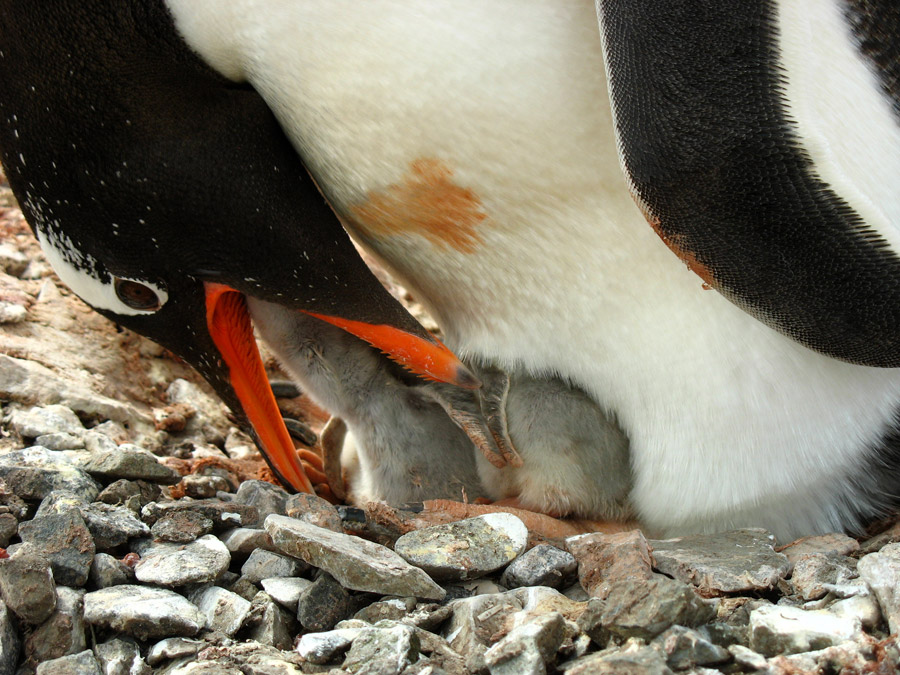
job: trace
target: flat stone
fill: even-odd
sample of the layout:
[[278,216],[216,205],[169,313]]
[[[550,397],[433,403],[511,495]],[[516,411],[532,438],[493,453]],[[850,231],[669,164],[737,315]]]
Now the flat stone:
[[77,415],[68,407],[61,405],[50,405],[43,407],[35,407],[27,410],[15,409],[10,416],[10,424],[21,436],[32,439],[49,434],[66,433],[79,438],[85,433],[85,429]]
[[112,505],[125,505],[130,509],[137,499],[137,512],[140,513],[141,508],[159,499],[161,495],[161,490],[156,484],[143,481],[131,481],[120,479],[115,481],[102,490],[96,500]]
[[398,555],[386,547],[348,535],[338,533],[287,517],[272,515],[265,520],[265,528],[277,548],[287,554],[301,559],[312,565],[328,572],[344,587],[355,590],[374,592],[386,595],[413,596],[428,599],[442,599],[446,593],[425,572],[409,564]]
[[179,637],[177,638],[167,638],[160,641],[155,644],[148,650],[147,657],[147,661],[150,666],[157,666],[169,660],[173,660],[196,655],[202,649],[208,645],[204,641]]
[[6,483],[11,491],[22,499],[33,500],[41,500],[54,490],[68,490],[77,494],[88,502],[93,501],[100,492],[100,485],[91,477],[59,454],[39,446],[34,446],[21,450],[10,452],[0,457],[0,476]]
[[[416,598],[388,598],[388,599],[372,603],[355,613],[353,618],[373,624],[383,620],[400,621],[406,619],[415,610],[417,603]],[[403,621],[412,625],[420,625],[416,623]],[[445,618],[450,616],[449,611]]]
[[19,535],[23,542],[32,544],[44,554],[50,562],[54,578],[59,584],[74,587],[82,587],[87,581],[95,552],[93,538],[84,520],[76,509],[68,512],[59,514],[54,513],[19,524]]
[[232,555],[233,559],[238,558],[245,558],[252,554],[256,549],[273,550],[274,546],[268,534],[262,529],[240,527],[225,531],[219,537]]
[[297,618],[305,630],[320,632],[332,629],[338,622],[348,617],[354,609],[348,592],[328,574],[320,574],[316,580],[310,584],[298,599],[297,612]]
[[94,648],[94,654],[104,675],[151,675],[151,668],[141,657],[139,645],[131,639],[114,638],[106,642],[97,644]]
[[24,623],[32,625],[41,624],[49,618],[55,609],[57,600],[56,587],[48,558],[38,554],[31,547],[27,547],[6,559],[0,559],[0,591],[6,606]]
[[540,544],[522,554],[505,569],[499,583],[509,588],[536,586],[544,586],[558,588],[577,572],[578,566],[577,560],[571,553],[546,544]]
[[245,625],[250,627],[246,634],[249,638],[262,644],[285,650],[290,649],[297,631],[294,619],[275,603],[273,599],[263,591],[259,591],[253,600]]
[[198,608],[181,595],[164,589],[132,585],[120,585],[85,594],[84,600],[84,618],[87,623],[111,629],[144,640],[173,636],[194,636],[205,626],[206,617]]
[[900,630],[900,543],[893,543],[887,545],[878,552],[871,553],[864,556],[858,562],[857,570],[862,580],[866,582],[875,594],[881,608],[881,612],[889,625],[890,633],[897,634]]
[[648,543],[639,529],[632,531],[612,534],[596,533],[575,536],[566,540],[566,546],[576,559],[578,564],[578,573],[580,584],[590,595],[603,598],[608,594],[610,584],[619,581],[647,581],[654,577]]
[[527,528],[518,517],[507,513],[493,513],[459,521],[411,531],[398,538],[393,549],[408,562],[424,570],[435,579],[448,580],[462,580],[481,577],[510,563],[525,550],[528,534]]
[[264,590],[277,602],[291,612],[296,613],[299,599],[302,594],[312,583],[312,581],[304,578],[294,577],[276,577],[261,580],[261,584]]
[[80,653],[43,662],[37,666],[36,675],[102,675],[99,664],[91,650],[85,650]]
[[858,620],[838,617],[821,611],[808,611],[793,607],[773,605],[766,605],[753,610],[750,616],[750,648],[766,656],[775,656],[779,654],[794,654],[822,649],[861,637],[861,627]]
[[666,659],[668,666],[675,670],[685,670],[699,666],[715,665],[731,660],[731,654],[724,648],[709,641],[696,631],[682,626],[673,626],[654,639],[653,644],[658,645],[666,655]]
[[254,480],[246,480],[241,483],[235,495],[235,502],[252,506],[258,510],[260,519],[264,520],[269,514],[286,515],[286,506],[289,495],[283,488],[264,481]]
[[419,654],[420,642],[413,627],[398,624],[387,628],[376,628],[361,632],[353,642],[342,665],[343,669],[349,673],[361,675],[399,675],[407,667],[417,660]]
[[331,504],[317,495],[306,493],[298,493],[288,497],[285,510],[287,516],[301,520],[310,524],[337,532],[343,532],[343,524],[337,509]]
[[236,527],[252,527],[259,521],[258,512],[255,507],[222,501],[218,499],[203,499],[201,500],[180,500],[173,502],[162,503],[156,502],[148,504],[142,508],[141,515],[143,520],[151,525],[166,515],[186,510],[199,513],[213,522],[214,531],[219,532]]
[[133,568],[112,556],[105,553],[97,553],[91,565],[89,579],[92,585],[97,589],[106,588],[117,585],[134,583],[135,577]]
[[604,628],[624,638],[634,637],[649,640],[673,625],[695,627],[711,621],[716,613],[713,607],[698,596],[691,587],[679,581],[662,577],[658,577],[647,581],[621,581],[611,584],[604,606],[601,621]]
[[80,514],[92,536],[96,549],[107,550],[123,545],[131,538],[146,537],[151,531],[130,509],[96,502],[89,503],[76,494],[66,490],[58,490],[51,492],[42,502],[34,518],[53,514],[62,515],[74,509]]
[[493,636],[506,631],[513,615],[522,609],[521,603],[516,597],[502,593],[481,595],[450,601],[449,606],[452,612],[450,620],[444,625],[441,634],[457,653],[467,655],[480,653],[482,657],[488,647],[495,641]]
[[231,638],[240,629],[250,610],[251,603],[238,595],[215,585],[202,590],[191,597],[192,602],[207,616],[207,629],[216,630]]
[[843,556],[852,554],[859,550],[860,544],[856,539],[840,533],[833,533],[829,534],[807,537],[798,540],[781,549],[780,552],[786,556],[793,565],[803,556],[814,553]]
[[720,592],[729,593],[770,589],[788,574],[791,566],[786,556],[774,551],[774,537],[765,531],[758,529],[745,529],[722,533],[693,535],[674,539],[650,542],[654,567],[658,571],[695,586],[706,592]]
[[295,650],[307,661],[313,664],[322,665],[337,662],[350,647],[353,641],[364,631],[374,630],[370,627],[356,627],[352,628],[342,628],[329,631],[308,633],[302,635]]
[[173,587],[183,586],[189,584],[210,582],[215,580],[227,570],[230,563],[230,554],[223,544],[213,535],[207,535],[187,544],[179,544],[141,540],[136,543],[135,549],[142,557],[135,567],[136,578],[144,583]]
[[21,649],[20,640],[15,621],[12,614],[8,609],[5,603],[0,600],[0,675],[11,675],[16,672],[16,667],[19,662],[19,657]]
[[82,469],[92,475],[109,479],[145,480],[163,484],[176,484],[181,478],[176,472],[160,463],[155,455],[135,445],[123,444],[118,446],[105,435],[95,432],[88,432],[85,436],[85,447],[92,452],[90,458],[82,464]]
[[853,596],[836,601],[824,610],[828,613],[843,618],[860,621],[863,628],[870,631],[874,629],[881,623],[882,615],[877,600],[872,592]]
[[734,659],[736,664],[747,670],[764,670],[767,666],[767,662],[766,657],[740,644],[732,644],[727,649]]
[[84,441],[82,436],[64,432],[51,433],[43,434],[35,438],[35,445],[43,447],[53,451],[78,450],[84,448]]
[[526,624],[515,628],[485,652],[485,661],[492,675],[541,675],[547,672],[547,665],[554,661],[556,653],[562,644],[565,632],[565,621],[560,613],[552,612]]
[[189,543],[213,531],[213,521],[199,512],[184,510],[171,513],[157,520],[150,529],[150,533],[155,540],[164,542],[177,543]]
[[804,600],[812,600],[824,597],[829,591],[829,587],[838,584],[844,584],[858,577],[856,569],[856,561],[848,557],[834,554],[810,553],[795,559],[791,582],[794,589]]
[[241,574],[251,582],[258,583],[264,578],[277,577],[292,577],[299,576],[309,570],[309,566],[303,561],[283,554],[261,549],[254,550],[241,568]]
[[620,647],[613,647],[584,657],[575,661],[564,670],[564,675],[672,675],[672,670],[667,666],[664,654],[657,648],[645,645],[638,640],[630,640]]

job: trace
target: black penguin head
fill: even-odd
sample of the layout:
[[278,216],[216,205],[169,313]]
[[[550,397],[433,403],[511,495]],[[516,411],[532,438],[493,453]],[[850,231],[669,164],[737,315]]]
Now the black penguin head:
[[0,4],[0,156],[15,194],[59,276],[99,312],[180,354],[206,378],[234,411],[251,422],[276,473],[297,489],[310,489],[267,385],[252,334],[243,296],[258,297],[293,311],[304,311],[357,334],[420,375],[471,387],[479,383],[451,353],[434,339],[388,294],[364,264],[264,101],[251,89],[223,79],[200,61],[181,41],[164,6],[158,2],[117,3],[110,0],[89,0],[38,7],[26,1]]

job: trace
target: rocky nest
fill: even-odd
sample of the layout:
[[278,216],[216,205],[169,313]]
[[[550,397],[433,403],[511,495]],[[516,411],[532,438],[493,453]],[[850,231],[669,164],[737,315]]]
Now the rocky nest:
[[[886,523],[862,540],[834,533],[779,546],[766,531],[747,530],[661,541],[647,540],[639,531],[560,536],[510,512],[481,515],[475,505],[438,509],[433,503],[402,511],[374,503],[362,508],[333,505],[312,495],[290,495],[271,482],[259,454],[198,377],[170,353],[94,314],[61,285],[43,259],[0,173],[0,434],[0,673],[382,673],[386,674],[541,673],[895,673],[900,666],[900,597],[900,524]],[[300,434],[312,443],[326,416],[289,386],[279,387],[281,410],[315,433]]]

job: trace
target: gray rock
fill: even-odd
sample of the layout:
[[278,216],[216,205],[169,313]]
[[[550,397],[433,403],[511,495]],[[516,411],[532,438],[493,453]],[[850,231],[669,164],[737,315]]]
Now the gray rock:
[[338,533],[287,517],[274,515],[266,518],[265,527],[277,548],[287,554],[304,560],[311,565],[326,570],[344,587],[355,590],[375,592],[387,595],[414,596],[429,599],[442,599],[446,593],[424,571],[410,565],[398,555],[386,547],[351,536]]
[[450,601],[449,606],[452,612],[451,617],[440,633],[456,652],[463,655],[479,654],[483,655],[486,650],[494,641],[493,636],[507,629],[508,622],[514,614],[522,609],[521,602],[513,596],[500,593],[482,595]]
[[383,628],[376,628],[361,632],[353,642],[342,665],[343,669],[355,675],[397,675],[418,659],[420,644],[416,632],[413,628],[400,624]]
[[201,500],[181,500],[173,502],[163,503],[156,502],[148,504],[142,508],[141,513],[142,519],[149,524],[153,524],[161,518],[167,515],[185,510],[199,513],[212,521],[215,531],[222,531],[237,527],[252,527],[259,521],[258,512],[254,507],[245,505],[226,502],[216,499],[205,499]]
[[18,520],[12,513],[0,513],[0,548],[6,548],[9,544],[10,540],[18,533]]
[[180,638],[166,638],[155,644],[150,648],[147,654],[147,661],[150,666],[157,666],[166,661],[173,660],[196,655],[202,649],[207,645],[204,641],[178,637]]
[[574,536],[566,540],[567,547],[577,560],[579,580],[582,587],[591,595],[602,598],[608,594],[610,584],[618,581],[639,580],[649,580],[655,576],[652,570],[648,542],[639,530],[612,534],[596,533]]
[[[96,500],[113,505],[124,505],[140,514],[141,508],[159,499],[161,495],[161,490],[156,484],[143,481],[131,481],[120,479],[115,481],[101,491]],[[137,508],[133,510],[131,505],[137,500]]]
[[585,611],[578,617],[577,622],[579,629],[589,636],[592,641],[601,649],[606,648],[611,636],[610,631],[604,627],[602,621],[605,605],[605,601],[599,598],[591,598],[588,602]]
[[38,665],[36,671],[36,675],[102,675],[99,664],[92,651],[86,650],[80,653],[47,661]]
[[829,555],[849,555],[859,550],[860,545],[857,540],[844,534],[832,533],[830,534],[808,537],[800,539],[783,548],[780,552],[787,556],[790,562],[794,564],[803,556],[813,553],[819,553]]
[[197,385],[182,379],[175,379],[167,389],[166,394],[170,404],[185,404],[194,410],[194,414],[188,417],[184,431],[185,437],[197,437],[213,445],[222,446],[232,426],[227,417],[224,405],[219,401],[207,394]]
[[129,509],[96,502],[88,503],[76,494],[66,490],[57,490],[52,492],[42,501],[35,518],[53,514],[61,515],[74,509],[80,514],[92,536],[96,549],[107,550],[120,546],[133,538],[146,537],[150,532],[149,528],[140,520]]
[[675,670],[685,670],[699,666],[705,666],[723,663],[731,659],[731,654],[724,648],[712,643],[706,639],[697,631],[680,626],[673,626],[654,639],[653,644],[658,645],[665,654],[668,666]]
[[526,586],[545,586],[555,588],[560,588],[564,581],[576,573],[578,564],[574,556],[568,552],[546,544],[541,544],[534,547],[521,555],[506,568],[500,580],[501,585],[510,588],[514,588]]
[[231,638],[240,629],[250,610],[251,603],[234,593],[217,586],[211,586],[191,596],[191,600],[207,617],[207,629],[216,630]]
[[620,647],[614,647],[589,655],[577,660],[565,668],[564,675],[672,675],[672,671],[666,664],[664,655],[657,648],[644,645],[640,640],[630,640]]
[[650,542],[655,569],[685,582],[697,586],[703,591],[733,592],[770,589],[788,574],[791,566],[786,556],[773,550],[774,537],[761,529],[745,529],[723,533],[694,535],[668,540]]
[[727,649],[734,659],[736,664],[746,670],[752,671],[765,669],[767,665],[766,657],[740,644],[729,645]]
[[858,577],[856,570],[856,561],[850,558],[833,554],[811,553],[802,556],[794,561],[794,568],[791,578],[791,583],[795,591],[805,600],[812,600],[824,597],[828,592],[828,587],[837,584],[844,584]]
[[74,411],[92,417],[134,423],[152,424],[151,420],[133,406],[100,395],[80,384],[58,375],[48,368],[33,361],[14,358],[0,353],[0,399],[23,402],[34,401],[43,401],[49,404],[62,404]]
[[59,454],[39,446],[34,446],[21,450],[10,452],[0,457],[0,476],[6,483],[11,491],[21,498],[31,500],[41,500],[54,490],[64,489],[75,493],[88,502],[93,501],[99,493],[100,485],[86,473]]
[[173,636],[194,636],[205,626],[206,617],[198,608],[181,595],[164,589],[132,585],[120,585],[85,594],[84,600],[84,618],[87,623],[111,629],[144,640]]
[[291,612],[296,613],[299,599],[302,594],[313,583],[310,580],[297,577],[275,577],[261,580],[261,584],[264,590],[277,602]]
[[292,577],[299,576],[309,570],[309,566],[301,560],[285,555],[262,549],[254,550],[241,568],[242,575],[253,583],[259,583],[262,579],[274,577]]
[[171,543],[140,540],[135,544],[135,550],[142,556],[135,568],[136,579],[144,583],[173,587],[177,587],[189,584],[210,582],[215,580],[227,570],[230,563],[230,554],[223,544],[213,535],[206,535],[193,542],[184,545]]
[[860,576],[870,587],[878,600],[883,616],[887,620],[891,634],[900,633],[900,543],[887,544],[881,551],[863,556],[859,561],[857,569]]
[[246,623],[249,629],[246,633],[247,637],[262,644],[285,650],[290,649],[296,630],[296,623],[290,615],[277,605],[267,593],[260,591],[253,599]]
[[188,497],[199,499],[216,497],[222,491],[227,491],[230,486],[228,482],[223,478],[219,476],[189,475],[181,478],[181,485]]
[[50,405],[43,407],[35,407],[27,410],[17,409],[13,411],[10,417],[10,424],[21,436],[33,439],[43,435],[65,433],[70,434],[79,438],[85,433],[85,429],[77,415],[68,407],[61,405]]
[[18,277],[23,274],[29,263],[29,259],[18,250],[7,244],[3,243],[0,246],[0,270],[14,277]]
[[24,543],[31,543],[45,555],[50,562],[55,580],[63,586],[80,587],[86,583],[95,552],[94,540],[83,519],[76,509],[68,512],[58,514],[54,513],[21,523],[19,527],[19,535]]
[[53,433],[43,434],[35,438],[35,445],[43,447],[53,451],[79,450],[84,448],[84,441],[82,436],[66,432],[55,432]]
[[28,313],[25,306],[15,303],[4,301],[0,301],[0,324],[12,324],[24,322]]
[[219,537],[231,553],[233,559],[242,559],[247,557],[253,553],[256,549],[273,550],[274,546],[268,534],[262,529],[238,527],[228,530],[222,533]]
[[12,614],[8,609],[5,603],[0,600],[0,675],[11,675],[16,672],[16,667],[19,661],[19,656],[21,648],[20,640]]
[[769,605],[752,610],[750,617],[750,648],[766,656],[774,656],[780,654],[794,654],[822,649],[861,637],[861,626],[858,620],[840,617],[820,611],[808,611],[793,607]]
[[523,552],[527,543],[528,530],[518,517],[507,513],[492,513],[460,521],[414,530],[397,539],[394,550],[410,563],[424,570],[436,579],[449,580],[464,580],[483,576],[508,564]]
[[324,632],[307,633],[301,637],[297,645],[296,650],[305,660],[311,663],[320,665],[334,663],[349,649],[352,643],[363,631],[374,630],[370,627],[355,627],[351,628],[341,628]]
[[348,617],[354,608],[348,592],[328,574],[320,574],[316,580],[298,597],[297,618],[305,630],[320,632],[332,629],[338,622]]
[[94,648],[94,654],[98,661],[103,675],[151,675],[151,669],[141,657],[139,645],[130,639],[115,638],[106,642],[97,644]]
[[825,611],[839,617],[859,620],[863,628],[871,631],[880,624],[882,617],[879,605],[873,593],[867,592],[862,594],[852,596],[835,602],[826,608]]
[[679,581],[659,576],[647,582],[623,581],[612,583],[602,613],[602,625],[611,632],[624,638],[634,637],[649,640],[673,625],[695,627],[708,622],[715,616],[714,608],[698,596],[691,587]]
[[179,543],[189,543],[213,531],[213,521],[200,513],[194,511],[184,510],[171,513],[157,520],[150,529],[150,533],[155,540],[164,542]]
[[492,675],[542,675],[547,672],[547,665],[555,661],[555,656],[563,641],[565,622],[561,614],[554,611],[531,622],[513,629],[505,637],[489,648],[485,654],[485,661]]
[[108,479],[146,480],[164,484],[176,484],[181,478],[176,472],[160,463],[155,455],[135,445],[125,444],[118,446],[104,434],[89,431],[85,436],[85,446],[91,453],[90,458],[82,464],[82,469],[93,475]]
[[79,653],[86,649],[85,630],[83,618],[83,603],[84,591],[61,586],[57,588],[57,605],[54,613],[25,640],[25,653],[29,662],[37,663]]
[[49,618],[55,609],[57,600],[56,587],[48,558],[36,553],[29,547],[25,547],[9,559],[0,559],[0,593],[7,607],[24,623],[34,625],[42,623]]
[[310,524],[337,532],[343,532],[342,521],[337,509],[331,504],[317,495],[306,493],[300,493],[289,496],[285,507],[285,512],[287,516],[301,520]]
[[135,577],[133,568],[112,556],[105,553],[97,553],[91,565],[89,576],[90,583],[97,589],[106,588],[118,585],[134,583]]
[[262,521],[270,514],[285,515],[289,495],[284,489],[267,482],[256,480],[248,480],[241,483],[235,496],[235,502],[256,507]]
[[[374,624],[383,620],[400,621],[407,618],[416,607],[417,603],[415,598],[390,598],[385,600],[372,603],[357,612],[352,618]],[[416,623],[410,622],[411,625],[420,625]],[[445,616],[449,617],[449,610]]]

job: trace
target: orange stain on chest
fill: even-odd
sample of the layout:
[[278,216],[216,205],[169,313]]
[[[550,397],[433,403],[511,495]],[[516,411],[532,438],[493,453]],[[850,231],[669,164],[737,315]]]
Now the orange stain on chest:
[[487,217],[478,196],[470,189],[460,186],[452,180],[453,172],[442,160],[424,158],[413,161],[402,181],[380,190],[369,193],[365,202],[349,207],[355,224],[367,234],[378,237],[409,233],[419,234],[438,247],[454,249],[463,253],[473,253],[483,241],[478,228]]

